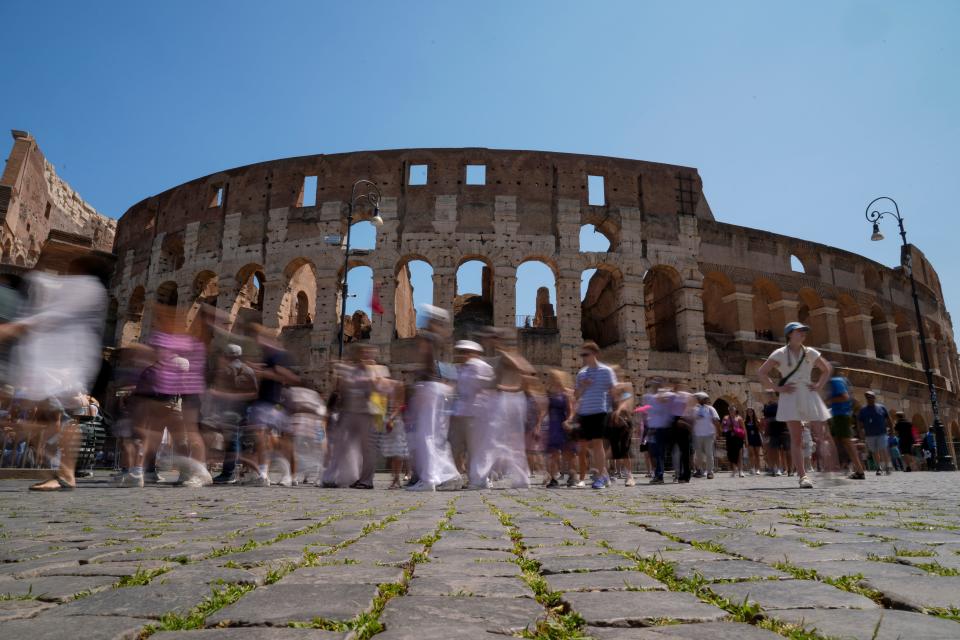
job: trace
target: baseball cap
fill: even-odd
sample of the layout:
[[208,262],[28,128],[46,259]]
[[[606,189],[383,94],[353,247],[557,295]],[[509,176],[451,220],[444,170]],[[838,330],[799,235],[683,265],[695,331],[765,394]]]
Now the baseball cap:
[[231,357],[240,357],[242,354],[242,349],[240,345],[233,343],[231,343],[225,346],[224,352],[226,356]]
[[799,322],[790,322],[785,325],[784,330],[784,336],[787,337],[794,331],[798,330],[809,331],[810,327]]

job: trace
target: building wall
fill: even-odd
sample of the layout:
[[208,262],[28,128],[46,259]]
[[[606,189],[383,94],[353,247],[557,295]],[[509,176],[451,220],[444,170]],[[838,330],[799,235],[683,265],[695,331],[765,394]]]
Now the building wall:
[[[373,319],[370,339],[399,373],[414,365],[408,334],[411,310],[403,303],[399,335],[394,306],[396,291],[408,291],[406,263],[421,259],[433,266],[434,304],[454,311],[457,267],[476,258],[487,264],[493,324],[507,328],[516,326],[516,271],[527,260],[543,261],[556,278],[556,329],[521,331],[519,346],[537,365],[576,369],[580,344],[585,337],[598,339],[608,360],[619,363],[635,382],[655,374],[679,379],[715,394],[755,404],[763,391],[753,376],[763,357],[780,344],[784,322],[801,318],[814,328],[810,339],[832,359],[847,366],[858,391],[876,386],[890,405],[914,413],[925,411],[925,392],[910,293],[903,266],[892,269],[840,249],[715,221],[696,169],[641,161],[569,154],[481,149],[411,149],[291,158],[237,168],[200,178],[137,203],[119,221],[114,249],[118,258],[115,296],[120,304],[119,336],[144,335],[150,321],[149,302],[173,289],[188,318],[201,299],[213,303],[233,321],[239,314],[259,318],[296,342],[301,371],[321,384],[336,349],[343,247],[326,243],[325,236],[343,235],[352,185],[359,177],[375,181],[382,190],[381,214],[385,222],[372,252],[352,257],[351,266],[370,266],[386,311]],[[913,247],[902,256],[912,258],[935,371],[949,425],[956,420],[957,351],[935,271],[920,251]],[[289,327],[291,298],[308,281],[311,327]],[[580,252],[578,237],[583,224],[593,224],[612,242],[609,252]],[[604,204],[589,204],[588,175],[604,177]],[[466,165],[484,165],[487,183],[480,186],[466,184]],[[597,268],[586,307],[580,304],[581,274]],[[409,185],[411,166],[427,165],[426,185]],[[316,176],[316,193],[303,193],[306,176]],[[803,273],[791,270],[791,255],[803,263]],[[372,213],[359,207],[357,220]]]
[[57,175],[53,166],[46,159],[32,136],[26,132],[13,130],[14,143],[0,180],[0,262],[27,267],[34,266],[52,229],[82,236],[91,240],[91,249],[109,252],[112,248],[117,221],[100,214]]

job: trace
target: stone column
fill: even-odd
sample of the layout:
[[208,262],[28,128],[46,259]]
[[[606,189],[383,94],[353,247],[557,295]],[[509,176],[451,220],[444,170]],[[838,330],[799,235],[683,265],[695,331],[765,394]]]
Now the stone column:
[[379,348],[380,354],[380,361],[385,364],[390,364],[390,349],[394,334],[395,319],[394,304],[394,294],[396,281],[392,267],[382,267],[374,270],[373,276],[374,284],[377,288],[383,310],[383,314],[372,313],[371,320],[372,325],[371,342]]
[[737,339],[744,340],[754,340],[756,337],[753,313],[753,301],[754,297],[752,293],[737,291],[722,298],[723,303],[733,305],[736,324],[734,335]]
[[625,347],[624,367],[629,373],[632,380],[639,381],[647,367],[649,344],[646,332],[646,318],[644,300],[644,286],[642,276],[626,273],[623,278],[619,299],[621,308],[619,330],[621,339]]
[[811,322],[815,321],[822,323],[823,336],[826,336],[826,342],[822,345],[824,349],[836,351],[841,351],[842,349],[838,316],[839,314],[839,309],[832,307],[821,307],[810,311]]
[[493,311],[494,325],[500,328],[509,329],[515,328],[517,308],[516,301],[516,268],[509,266],[494,265],[494,274]]
[[282,271],[265,273],[265,281],[260,284],[264,289],[263,302],[261,312],[261,322],[265,327],[274,331],[274,333],[279,332],[280,326],[280,315],[281,305],[287,288],[286,278]]
[[935,375],[941,375],[938,341],[932,338],[926,338],[926,344],[930,362],[930,368]]
[[579,351],[582,341],[581,314],[582,309],[580,296],[581,272],[577,270],[561,270],[557,282],[557,309],[558,325],[561,349],[561,364],[563,369],[569,371],[575,370],[579,365]]
[[772,302],[768,305],[770,312],[770,316],[774,337],[778,339],[783,339],[783,329],[786,324],[790,322],[797,321],[799,304],[798,300],[784,299]]
[[439,266],[435,266],[433,274],[433,305],[447,310],[450,314],[452,321],[454,309],[454,300],[456,296],[456,271],[453,267]]

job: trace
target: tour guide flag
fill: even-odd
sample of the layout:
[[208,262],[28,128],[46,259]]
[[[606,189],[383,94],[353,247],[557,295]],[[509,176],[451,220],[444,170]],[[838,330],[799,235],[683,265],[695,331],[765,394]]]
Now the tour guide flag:
[[373,283],[371,298],[371,309],[373,313],[382,315],[384,313],[384,309],[381,302],[379,294],[379,290],[378,286],[376,282]]

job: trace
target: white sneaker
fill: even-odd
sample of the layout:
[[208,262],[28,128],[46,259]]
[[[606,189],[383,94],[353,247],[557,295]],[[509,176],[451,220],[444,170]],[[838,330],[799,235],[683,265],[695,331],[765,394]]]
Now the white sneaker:
[[761,475],[761,473],[760,469],[755,469],[754,471],[754,475],[759,476]]
[[739,477],[741,478],[745,477],[745,475],[743,471],[741,471],[743,470],[739,471]]
[[180,486],[188,488],[201,488],[204,486],[203,479],[199,476],[191,476],[181,482]]
[[575,485],[575,487],[580,488],[585,488],[586,486],[586,482],[583,480],[579,480]]
[[784,475],[782,470],[778,469],[774,472],[775,477],[781,477]]
[[805,475],[800,478],[799,483],[799,487],[803,489],[811,489],[814,487],[813,482]]
[[731,477],[733,478],[737,477],[737,475],[736,471],[732,471],[731,473]]
[[122,473],[114,480],[114,486],[121,488],[128,488],[133,487],[140,488],[144,488],[144,478],[143,474],[135,474],[127,472],[128,473]]
[[288,474],[283,476],[277,484],[278,486],[289,487],[293,486],[294,483],[291,476]]

